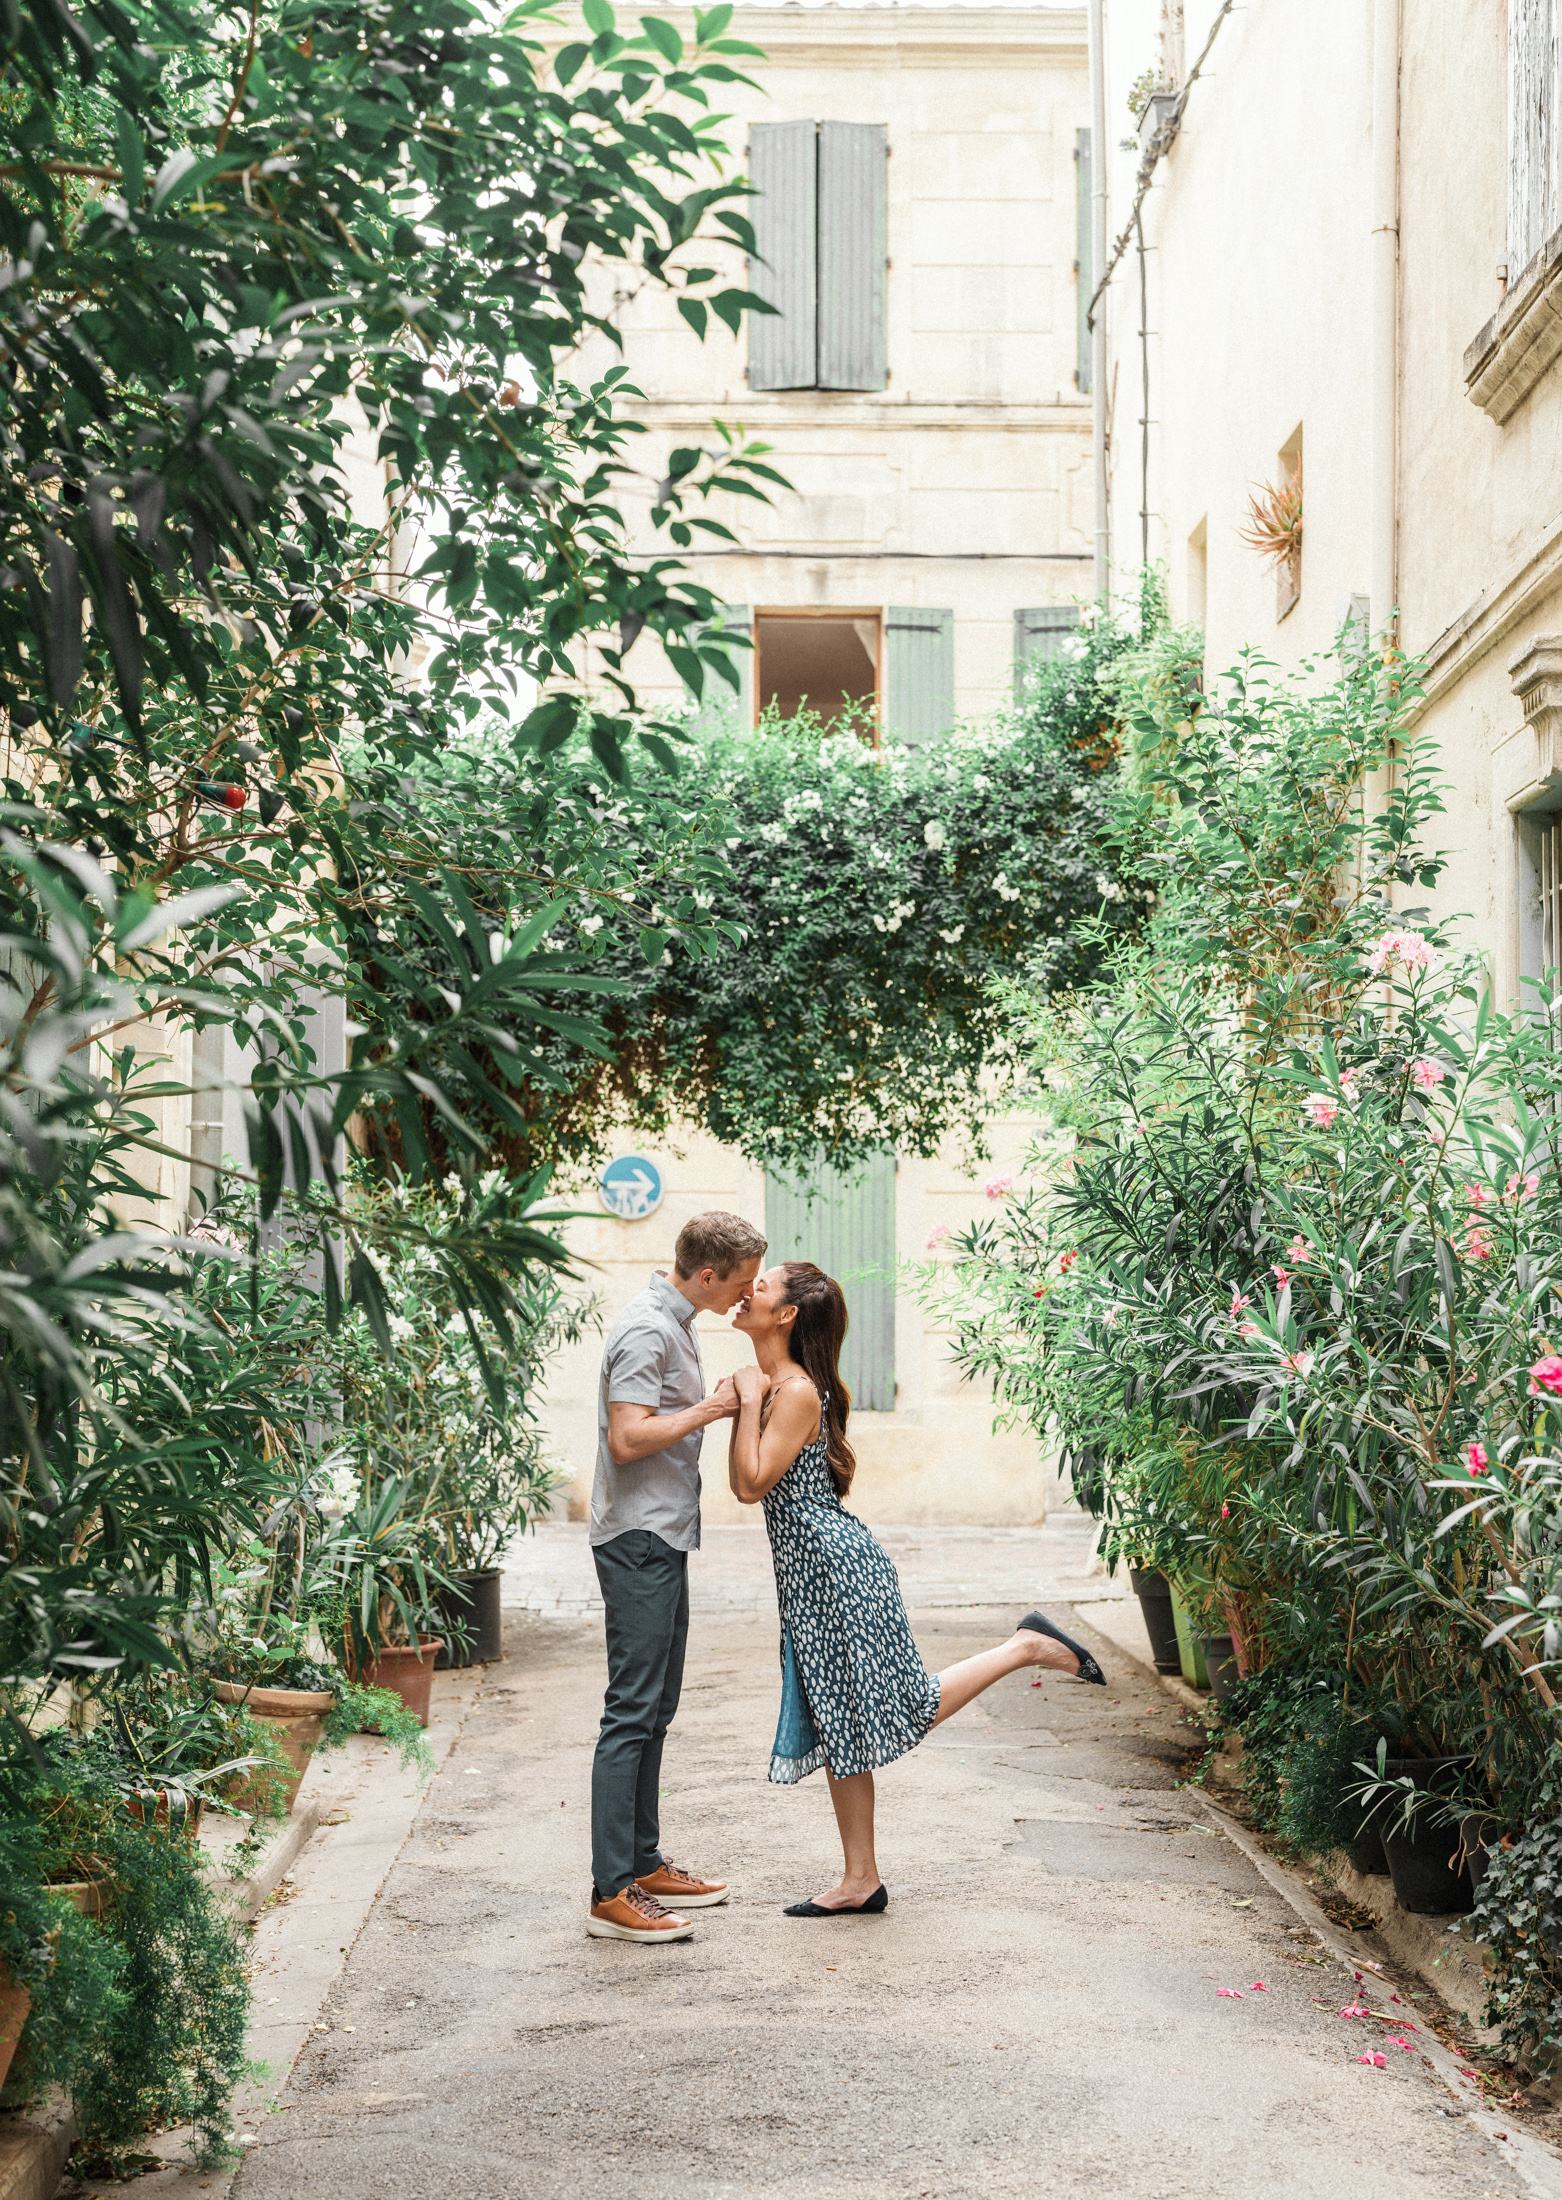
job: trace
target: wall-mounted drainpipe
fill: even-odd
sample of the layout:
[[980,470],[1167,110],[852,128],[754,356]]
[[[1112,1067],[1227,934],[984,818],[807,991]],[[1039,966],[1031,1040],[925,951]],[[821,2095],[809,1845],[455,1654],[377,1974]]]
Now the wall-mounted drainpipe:
[[1370,618],[1373,636],[1396,639],[1398,606],[1397,557],[1398,223],[1400,0],[1375,0],[1373,19],[1371,273]]
[[[1094,484],[1094,595],[1097,602],[1105,598],[1109,588],[1110,548],[1107,454],[1107,349],[1106,304],[1103,296],[1095,308],[1092,331],[1092,428]],[[1092,124],[1092,275],[1097,284],[1104,282],[1108,254],[1106,101],[1103,0],[1089,0],[1088,17],[1089,61]]]

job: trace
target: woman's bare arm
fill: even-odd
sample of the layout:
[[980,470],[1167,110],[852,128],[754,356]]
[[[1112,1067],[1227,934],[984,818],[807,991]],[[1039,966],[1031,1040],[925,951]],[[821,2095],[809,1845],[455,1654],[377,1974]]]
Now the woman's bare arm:
[[746,1396],[740,1382],[740,1406],[731,1441],[729,1473],[734,1493],[743,1504],[756,1504],[781,1478],[819,1429],[819,1397],[812,1384],[804,1380],[789,1381],[778,1393],[768,1422],[760,1429],[760,1396]]

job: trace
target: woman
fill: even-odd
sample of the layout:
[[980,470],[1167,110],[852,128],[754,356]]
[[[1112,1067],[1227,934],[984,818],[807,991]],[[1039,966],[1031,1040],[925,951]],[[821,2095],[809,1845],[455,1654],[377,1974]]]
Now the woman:
[[740,1405],[729,1444],[729,1479],[741,1503],[762,1502],[774,1560],[782,1629],[783,1697],[769,1779],[793,1784],[824,1764],[846,1858],[841,1881],[817,1899],[791,1905],[784,1914],[807,1918],[882,1912],[889,1902],[873,1855],[874,1769],[892,1762],[1006,1673],[1038,1665],[1104,1685],[1105,1676],[1087,1652],[1038,1613],[1027,1614],[1009,1641],[929,1677],[912,1640],[893,1563],[862,1523],[841,1507],[856,1465],[846,1434],[850,1400],[837,1365],[848,1322],[840,1285],[809,1262],[787,1262],[757,1277],[733,1324],[753,1341],[757,1364],[735,1375]]

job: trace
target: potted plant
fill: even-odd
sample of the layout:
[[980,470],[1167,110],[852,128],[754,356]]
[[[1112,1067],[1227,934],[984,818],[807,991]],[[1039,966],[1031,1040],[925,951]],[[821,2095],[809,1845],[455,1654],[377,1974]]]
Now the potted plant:
[[1150,1644],[1153,1662],[1158,1673],[1176,1673],[1181,1671],[1181,1659],[1171,1585],[1161,1570],[1137,1567],[1129,1563],[1130,1584],[1139,1602]]
[[1459,1824],[1469,1811],[1461,1795],[1465,1776],[1476,1761],[1472,1755],[1426,1757],[1388,1756],[1386,1740],[1379,1739],[1375,1765],[1358,1763],[1357,1770],[1366,1777],[1352,1793],[1363,1805],[1372,1807],[1397,1901],[1405,1910],[1420,1914],[1441,1915],[1466,1913],[1473,1907],[1474,1895]]
[[388,1480],[335,1523],[313,1555],[309,1592],[312,1600],[337,1611],[343,1665],[351,1680],[396,1694],[426,1728],[429,1720],[434,1659],[442,1644],[437,1597],[455,1586],[447,1569],[430,1554],[426,1511],[411,1507],[406,1483]]

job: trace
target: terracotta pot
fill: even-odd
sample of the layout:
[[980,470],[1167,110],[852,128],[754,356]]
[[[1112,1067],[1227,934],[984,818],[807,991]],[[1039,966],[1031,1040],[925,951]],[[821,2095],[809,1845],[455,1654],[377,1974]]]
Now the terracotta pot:
[[4,1959],[0,1957],[0,2086],[3,2086],[30,2010],[30,1992],[24,1987],[13,1983],[9,1969]]
[[[205,1806],[204,1798],[198,1796],[189,1803],[181,1831],[185,1839],[193,1843],[197,1837]],[[170,1823],[170,1798],[167,1792],[158,1792],[151,1822],[155,1825],[165,1827]],[[139,1822],[147,1823],[147,1816],[144,1798],[138,1795],[128,1795],[123,1799],[128,1815]]]
[[[291,1813],[300,1786],[328,1716],[337,1701],[331,1692],[254,1687],[248,1689],[238,1683],[215,1683],[213,1692],[219,1701],[238,1704],[276,1737],[293,1772],[282,1788],[281,1797],[284,1814]],[[249,1775],[229,1798],[238,1809],[254,1811],[274,1789],[277,1776]]]
[[78,1913],[90,1917],[102,1915],[111,1891],[107,1882],[85,1880],[72,1882],[50,1882],[46,1891],[69,1900]]
[[366,1686],[388,1690],[397,1695],[425,1728],[429,1725],[432,1682],[437,1654],[445,1646],[443,1637],[419,1637],[419,1645],[387,1645],[363,1671],[361,1678]]

